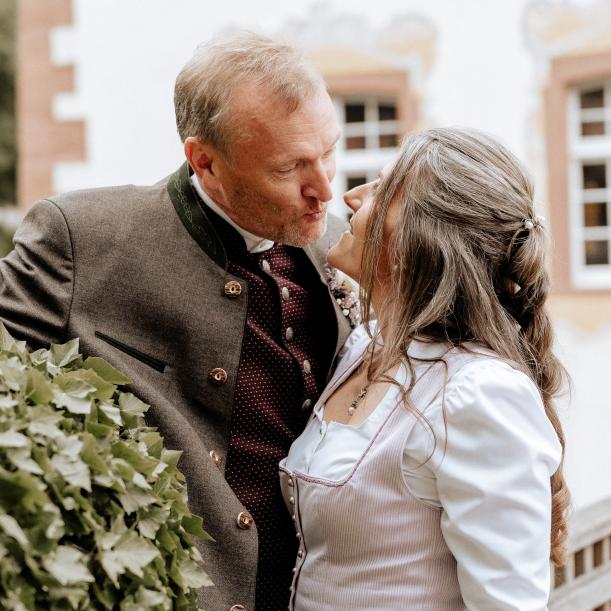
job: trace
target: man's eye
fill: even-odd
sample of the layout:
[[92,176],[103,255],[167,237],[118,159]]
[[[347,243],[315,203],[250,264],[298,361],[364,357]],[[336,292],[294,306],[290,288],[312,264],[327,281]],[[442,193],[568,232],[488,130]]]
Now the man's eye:
[[292,165],[292,166],[284,168],[280,168],[276,171],[280,174],[288,174],[294,171],[297,167],[297,165],[296,164]]

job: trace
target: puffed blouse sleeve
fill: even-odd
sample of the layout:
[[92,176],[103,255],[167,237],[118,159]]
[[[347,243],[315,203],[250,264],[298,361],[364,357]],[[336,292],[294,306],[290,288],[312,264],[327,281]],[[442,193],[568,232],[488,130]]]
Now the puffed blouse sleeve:
[[555,432],[547,416],[538,390],[527,375],[496,359],[476,360],[462,368],[448,383],[445,396],[447,439],[443,427],[434,426],[443,438],[438,445],[441,453],[434,466],[440,503],[442,507],[441,528],[448,547],[456,558],[459,583],[466,607],[471,610],[514,610],[525,611],[546,609],[550,582],[550,538],[551,504],[550,476],[556,471],[561,459],[561,449]]

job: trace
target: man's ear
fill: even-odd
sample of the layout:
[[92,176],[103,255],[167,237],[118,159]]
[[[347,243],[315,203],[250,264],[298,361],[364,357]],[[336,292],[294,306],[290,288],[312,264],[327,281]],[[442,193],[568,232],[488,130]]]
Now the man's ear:
[[216,149],[196,137],[187,137],[184,142],[184,152],[187,160],[193,171],[197,176],[204,189],[211,192],[217,191],[221,185],[219,173],[220,168],[219,163],[221,155]]

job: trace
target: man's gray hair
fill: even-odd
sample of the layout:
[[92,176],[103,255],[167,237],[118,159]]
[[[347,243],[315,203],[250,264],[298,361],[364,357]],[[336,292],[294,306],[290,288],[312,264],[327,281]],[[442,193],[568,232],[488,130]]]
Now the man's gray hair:
[[232,118],[232,103],[234,94],[239,85],[250,84],[262,86],[286,106],[288,113],[298,109],[305,100],[313,96],[325,86],[322,77],[300,51],[289,45],[249,32],[242,32],[215,39],[198,47],[190,61],[183,67],[176,80],[174,98],[177,128],[182,142],[188,137],[199,137],[228,156],[236,133],[236,126]]

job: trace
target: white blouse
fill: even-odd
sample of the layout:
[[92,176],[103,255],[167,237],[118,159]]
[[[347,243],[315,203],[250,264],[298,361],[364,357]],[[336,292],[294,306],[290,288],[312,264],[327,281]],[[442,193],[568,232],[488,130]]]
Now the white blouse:
[[[546,609],[550,585],[549,567],[551,502],[550,479],[561,461],[561,448],[555,432],[545,413],[539,391],[529,377],[494,356],[477,357],[461,367],[451,378],[445,388],[428,406],[415,406],[424,414],[431,428],[420,419],[409,434],[404,451],[403,473],[410,490],[421,502],[442,508],[441,529],[447,544],[456,559],[461,592],[468,609],[525,611]],[[372,437],[396,403],[399,393],[397,386],[391,385],[379,405],[359,427],[324,420],[324,404],[318,403],[302,435],[294,442],[285,466],[312,476],[336,481],[345,477],[364,452]],[[364,327],[355,330],[344,346],[332,385],[347,377],[362,359],[357,359],[348,370],[341,365],[362,354],[368,342]],[[443,344],[414,341],[407,354],[414,358],[434,358],[443,355],[448,347]],[[395,377],[399,383],[407,385],[410,372],[402,365]],[[414,363],[417,378],[429,363]]]

